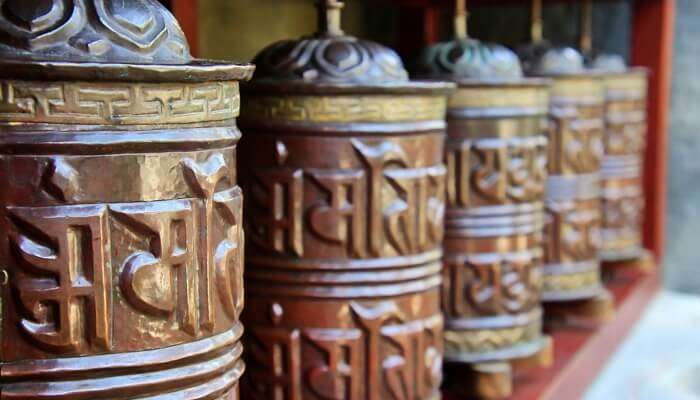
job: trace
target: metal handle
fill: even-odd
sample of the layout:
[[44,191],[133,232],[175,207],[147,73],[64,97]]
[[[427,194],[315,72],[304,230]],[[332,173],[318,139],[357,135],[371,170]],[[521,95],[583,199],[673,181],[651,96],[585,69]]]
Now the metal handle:
[[534,42],[540,42],[543,38],[543,33],[542,10],[542,0],[532,0],[531,17],[531,40]]
[[344,6],[344,2],[337,0],[316,0],[316,6],[318,10],[318,30],[317,34],[323,36],[342,36],[344,33],[341,28],[341,11]]

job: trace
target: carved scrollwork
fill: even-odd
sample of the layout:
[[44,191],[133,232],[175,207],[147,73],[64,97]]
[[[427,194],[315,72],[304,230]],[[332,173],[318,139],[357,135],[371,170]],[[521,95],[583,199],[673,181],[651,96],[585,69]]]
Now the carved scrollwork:
[[447,196],[450,206],[473,207],[483,203],[490,204],[497,204],[509,202],[520,203],[536,200],[543,194],[546,177],[546,158],[547,140],[543,137],[503,140],[481,143],[477,140],[465,140],[449,144],[446,149],[447,179],[448,185]]
[[16,229],[11,236],[12,249],[23,269],[14,280],[19,294],[19,299],[27,314],[26,318],[20,318],[20,326],[38,345],[53,352],[76,353],[92,347],[102,350],[111,350],[112,327],[109,318],[111,310],[111,271],[108,252],[107,211],[105,205],[90,206],[73,206],[39,209],[20,207],[10,209],[11,220]]
[[451,78],[470,78],[477,79],[500,78],[519,78],[523,75],[518,56],[507,48],[498,44],[483,43],[477,40],[468,38],[434,44],[425,49],[422,54],[417,69],[418,74],[432,77]]
[[132,0],[118,1],[96,0],[47,0],[37,1],[15,0],[2,0],[0,4],[0,53],[10,58],[91,61],[185,63],[190,60],[189,50],[183,34],[174,18],[156,0]]
[[294,80],[317,83],[339,83],[372,84],[388,82],[407,81],[408,75],[399,56],[393,51],[376,43],[345,36],[337,37],[321,37],[307,38],[297,41],[281,41],[266,47],[253,61],[257,66],[256,77],[257,81],[271,78],[282,80]]

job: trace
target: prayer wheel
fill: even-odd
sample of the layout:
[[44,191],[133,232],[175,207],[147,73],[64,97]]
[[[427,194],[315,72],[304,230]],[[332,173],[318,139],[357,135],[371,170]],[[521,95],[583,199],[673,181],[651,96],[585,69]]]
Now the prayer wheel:
[[256,78],[243,90],[246,98],[240,121],[246,134],[241,143],[240,168],[246,200],[246,309],[242,317],[246,326],[246,393],[249,398],[434,399],[440,396],[443,320],[439,305],[446,168],[442,162],[445,133],[446,98],[453,84],[409,81],[398,54],[375,43],[345,36],[339,26],[341,2],[330,0],[318,2],[320,28],[315,35],[298,40],[278,42],[264,49],[256,58]]
[[582,54],[571,48],[538,48],[534,46],[525,56],[526,71],[529,75],[551,77],[549,147],[546,209],[543,293],[542,297],[544,302],[555,302],[590,299],[600,296],[604,289],[601,285],[599,252],[601,243],[601,222],[600,175],[603,153],[604,89],[600,74],[584,69]]
[[602,186],[602,245],[600,253],[601,260],[605,262],[627,261],[641,258],[644,254],[641,229],[644,204],[644,196],[642,186],[642,165],[646,142],[646,111],[647,71],[642,68],[627,68],[619,57],[608,55],[596,57],[592,68],[601,71],[605,92],[605,127],[601,182]]
[[241,135],[234,124],[240,105],[238,81],[250,79],[254,67],[194,60],[176,20],[155,0],[4,0],[0,12],[0,130],[0,260],[2,292],[1,369],[3,399],[130,399],[135,398],[238,399],[238,381],[243,372],[240,313],[242,306],[242,192],[236,184],[236,145]]
[[542,309],[540,303],[542,280],[544,193],[547,176],[547,123],[549,82],[543,79],[523,78],[520,63],[516,54],[502,46],[485,44],[461,34],[454,40],[433,45],[424,51],[417,71],[419,75],[454,81],[459,88],[448,100],[448,136],[445,153],[447,169],[447,205],[445,226],[442,310],[445,316],[445,360],[452,363],[476,363],[506,361],[530,356],[543,349],[547,342],[542,334]]

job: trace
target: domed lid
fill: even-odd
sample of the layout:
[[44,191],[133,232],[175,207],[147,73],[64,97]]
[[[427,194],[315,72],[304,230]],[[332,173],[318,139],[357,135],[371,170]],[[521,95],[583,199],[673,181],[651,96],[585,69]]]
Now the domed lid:
[[186,39],[175,18],[157,0],[0,0],[0,72],[5,76],[48,79],[113,79],[120,80],[143,79],[167,80],[172,78],[187,80],[226,79],[248,79],[254,68],[250,65],[239,65],[193,60]]
[[312,37],[305,37],[298,40],[287,40],[275,43],[263,49],[253,61],[257,68],[255,83],[290,82],[301,84],[330,84],[377,85],[403,83],[408,82],[408,75],[398,54],[392,50],[379,44],[345,35],[340,26],[340,14],[344,3],[337,0],[317,0],[319,30]]
[[417,75],[448,79],[504,80],[521,78],[523,74],[519,60],[515,53],[503,46],[496,44],[483,43],[477,40],[465,38],[430,45],[423,51],[416,69]]
[[621,73],[627,71],[628,67],[624,58],[620,55],[607,53],[608,54],[600,54],[594,58],[590,65],[591,68],[597,70],[605,72]]
[[578,51],[571,47],[560,46],[554,46],[548,41],[543,38],[542,0],[532,0],[531,16],[531,42],[519,48],[518,53],[522,63],[523,69],[527,75],[536,76],[545,76],[579,74],[585,72],[584,59],[583,55]]
[[430,45],[424,49],[416,65],[416,75],[437,78],[458,80],[463,79],[488,80],[508,80],[522,78],[522,69],[518,58],[515,53],[503,46],[497,44],[483,43],[467,36],[467,14],[465,0],[456,0],[454,20],[455,32],[455,39]]
[[577,74],[585,72],[584,58],[580,52],[571,47],[557,47],[551,46],[548,42],[542,41],[527,45],[519,50],[519,55],[523,63],[523,67],[527,75],[541,76],[550,75],[560,75]]

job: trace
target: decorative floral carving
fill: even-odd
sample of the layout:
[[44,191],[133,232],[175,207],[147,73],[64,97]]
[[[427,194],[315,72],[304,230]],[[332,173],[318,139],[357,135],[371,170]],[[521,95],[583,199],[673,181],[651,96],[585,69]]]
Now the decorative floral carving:
[[41,0],[37,1],[15,0],[0,0],[0,53],[9,58],[59,60],[130,62],[150,63],[150,62],[183,64],[190,60],[189,50],[183,33],[174,18],[156,0],[129,0],[117,1],[95,0]]
[[462,39],[452,41],[437,43],[425,49],[418,63],[417,70],[418,74],[434,77],[453,78],[472,78],[477,79],[498,78],[502,79],[509,78],[522,78],[522,71],[518,57],[512,51],[501,45],[484,43],[473,39]]
[[404,82],[408,80],[408,75],[399,56],[392,50],[376,43],[345,36],[336,36],[332,37],[322,37],[304,38],[298,41],[280,41],[265,48],[253,61],[257,66],[256,79],[267,79],[294,80],[314,83],[337,83],[376,84],[392,82]]

